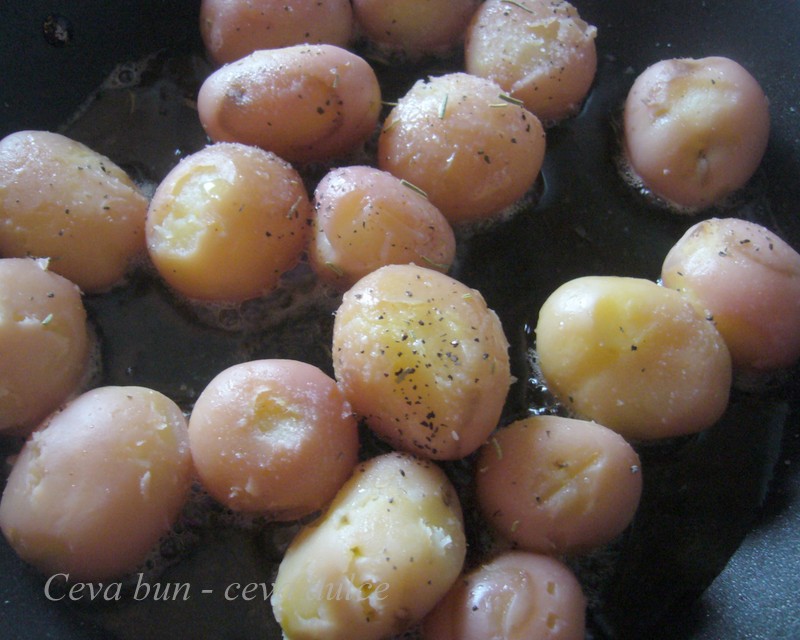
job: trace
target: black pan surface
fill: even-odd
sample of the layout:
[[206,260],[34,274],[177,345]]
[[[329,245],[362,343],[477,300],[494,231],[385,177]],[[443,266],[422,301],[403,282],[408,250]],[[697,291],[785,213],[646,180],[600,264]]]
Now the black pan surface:
[[[512,390],[504,419],[512,419],[545,400],[529,379],[526,357],[539,306],[557,285],[578,275],[605,274],[658,278],[663,255],[697,218],[680,217],[652,206],[620,179],[615,164],[619,107],[636,75],[651,63],[667,57],[724,55],[739,61],[759,79],[771,101],[772,130],[767,154],[757,175],[732,204],[700,215],[733,215],[759,221],[800,249],[800,6],[792,0],[650,0],[574,0],[584,18],[598,27],[599,72],[582,114],[548,132],[548,150],[538,202],[489,230],[463,241],[453,275],[481,291],[502,320],[512,346],[518,384]],[[798,370],[758,393],[737,392],[722,421],[698,437],[641,450],[646,483],[643,504],[630,531],[612,547],[574,564],[591,599],[588,638],[664,638],[700,640],[800,638],[800,411]],[[187,52],[200,53],[196,0],[121,2],[9,0],[0,4],[0,137],[18,129],[60,129],[117,66],[157,53],[150,67],[179,79],[171,87],[190,101],[204,67],[187,63]],[[191,583],[194,595],[188,600],[97,603],[50,602],[44,592],[44,579],[18,560],[5,542],[0,539],[0,639],[281,638],[266,603],[225,600],[222,589],[231,583],[268,582],[276,551],[292,530],[275,528],[267,535],[230,523],[225,514],[205,513],[190,550],[162,576],[165,583]],[[142,384],[158,388],[186,406],[216,372],[244,357],[294,357],[330,369],[325,348],[330,329],[329,308],[296,315],[263,331],[226,331],[205,327],[157,283],[142,277],[108,295],[85,298],[103,347],[103,384]],[[167,101],[150,112],[163,120],[155,129],[132,114],[98,133],[86,117],[67,130],[145,180],[156,181],[177,158],[204,143],[189,106]],[[375,63],[390,92],[399,95],[412,78],[444,68],[440,63],[398,70]],[[99,99],[112,113],[124,87]],[[10,455],[19,443],[0,439],[0,456]],[[119,145],[118,137],[145,140],[146,153],[137,144]],[[456,479],[465,469],[454,464],[447,469]],[[201,595],[203,587],[214,587],[214,595]]]

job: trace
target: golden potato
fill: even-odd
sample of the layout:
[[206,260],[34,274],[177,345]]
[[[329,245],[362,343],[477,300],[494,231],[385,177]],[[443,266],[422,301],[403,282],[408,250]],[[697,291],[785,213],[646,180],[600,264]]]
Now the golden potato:
[[722,337],[711,322],[697,313],[690,303],[678,292],[640,278],[608,276],[586,276],[567,282],[551,294],[540,309],[536,330],[536,349],[539,365],[547,385],[568,410],[580,417],[597,421],[629,438],[652,439],[693,433],[710,426],[721,416],[727,406],[732,378],[731,357]]
[[122,280],[134,258],[145,252],[144,227],[148,201],[125,172],[109,159],[80,143],[59,134],[42,131],[20,131],[6,136],[0,143],[0,253],[4,257],[42,257],[50,259],[50,269],[74,282],[86,293],[104,292]]
[[335,376],[355,411],[374,432],[397,448],[435,459],[456,459],[467,455],[478,448],[497,425],[511,381],[508,346],[500,321],[478,292],[440,272],[414,265],[388,265],[368,274],[346,292],[336,314],[333,332],[333,362]]
[[378,143],[378,167],[421,188],[452,224],[478,221],[493,217],[527,193],[540,173],[545,151],[545,135],[539,119],[517,103],[508,101],[499,85],[489,80],[463,73],[453,73],[416,82],[392,110],[383,126]]

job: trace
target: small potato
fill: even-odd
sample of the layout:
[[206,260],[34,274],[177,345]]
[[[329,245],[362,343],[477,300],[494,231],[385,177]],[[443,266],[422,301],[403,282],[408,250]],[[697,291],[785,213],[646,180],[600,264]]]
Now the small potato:
[[647,68],[635,81],[626,99],[624,111],[624,150],[632,171],[653,194],[687,212],[693,212],[717,203],[730,194],[744,186],[757,169],[767,146],[770,124],[768,100],[755,78],[738,63],[723,57],[709,57],[701,59],[675,59],[661,61]]
[[375,73],[364,59],[342,48],[324,45],[302,45],[257,51],[217,70],[203,82],[198,95],[198,110],[201,123],[212,140],[244,143],[261,147],[292,163],[324,162],[352,153],[375,132],[381,107],[381,92]]
[[144,253],[144,226],[148,203],[146,198],[125,172],[106,157],[78,142],[61,135],[44,131],[22,131],[6,136],[0,143],[0,253],[4,257],[49,257],[51,270],[71,280],[87,293],[104,292],[122,280],[134,258]]
[[468,22],[479,5],[480,0],[353,0],[353,9],[358,24],[372,45],[385,54],[404,60],[418,60],[426,56],[443,56],[455,50],[462,42]]
[[186,421],[178,405],[158,392],[140,387],[100,387],[78,397],[31,435],[12,468],[0,505],[0,529],[19,556],[45,574],[68,573],[71,581],[95,581],[118,577],[138,568],[163,534],[167,533],[182,508],[190,486],[192,472]]
[[503,98],[503,90],[492,81],[463,73],[453,73],[416,82],[391,111],[379,136],[378,163],[380,168],[421,188],[452,224],[484,220],[494,216],[526,194],[535,182],[542,165],[545,149],[545,134],[538,118],[522,107]]
[[800,254],[775,234],[761,225],[735,218],[705,220],[691,227],[668,253],[663,264],[661,277],[664,285],[686,294],[700,312],[711,318],[724,339],[732,357],[734,367],[743,370],[767,371],[789,367],[800,359]]
[[353,13],[349,0],[296,0],[291,3],[275,0],[202,0],[200,7],[200,33],[209,56],[218,64],[233,62],[257,50],[278,48],[302,44],[330,44],[344,47],[348,45],[353,35]]
[[507,341],[498,317],[487,306],[480,293],[438,271],[412,265],[390,265],[381,268],[358,281],[344,296],[335,318],[333,333],[333,361],[335,376],[351,405],[373,431],[396,448],[434,459],[459,459],[476,450],[497,425],[511,381]]
[[404,453],[388,453],[361,463],[322,516],[302,530],[292,542],[280,564],[271,599],[274,614],[287,640],[378,640],[400,632],[420,621],[450,588],[461,572],[465,558],[466,544],[460,505],[454,488],[442,470],[432,462],[418,459]]
[[425,619],[422,626],[422,640],[583,640],[585,635],[586,600],[578,580],[566,565],[552,557],[513,550],[495,557],[463,576]]
[[598,30],[581,19],[576,8],[565,0],[523,0],[519,2],[507,2],[503,0],[486,0],[474,16],[468,28],[465,47],[465,65],[468,72],[494,81],[512,96],[524,102],[526,108],[546,123],[551,124],[575,114],[591,88],[597,68],[597,58],[595,42]]
[[455,238],[451,226],[438,209],[426,198],[389,173],[365,165],[335,169],[322,178],[315,191],[314,231],[309,252],[311,265],[322,279],[341,288],[350,287],[360,278],[384,265],[414,263],[446,272],[455,256]]
[[554,416],[536,416],[517,421],[497,432],[489,444],[482,447],[477,465],[476,488],[480,508],[486,519],[502,537],[529,551],[550,554],[581,554],[610,542],[631,523],[638,506],[642,490],[639,456],[620,434],[596,423]]
[[47,269],[47,261],[24,258],[8,258],[0,261],[0,432],[24,433],[30,430],[77,391],[87,369],[90,347],[87,319],[80,292],[75,284]]
[[193,460],[203,485],[214,498],[235,511],[263,512],[278,520],[298,519],[323,507],[346,481],[357,461],[359,445],[357,423],[336,382],[316,367],[302,362],[275,359],[244,362],[224,370],[210,382],[197,399],[189,421],[189,436]]
[[222,302],[241,301],[267,294],[278,285],[281,275],[296,265],[300,259],[308,241],[312,208],[302,178],[290,165],[273,154],[251,146],[232,143],[217,143],[184,158],[160,183],[151,201],[146,222],[147,246],[151,258],[160,275],[177,291],[190,299]]
[[594,420],[620,433],[627,438],[646,440],[695,433],[719,420],[727,405],[732,378],[731,358],[723,339],[712,323],[699,314],[680,293],[644,279],[608,276],[587,276],[570,281],[558,288],[545,302],[540,310],[536,331],[536,347],[539,365],[547,386],[566,407],[578,417]]

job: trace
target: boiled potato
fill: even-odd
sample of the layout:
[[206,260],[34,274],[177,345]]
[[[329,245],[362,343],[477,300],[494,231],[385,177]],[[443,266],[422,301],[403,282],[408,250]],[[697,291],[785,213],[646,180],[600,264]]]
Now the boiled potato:
[[163,534],[167,533],[181,510],[190,487],[192,471],[186,421],[178,405],[158,392],[140,387],[100,387],[78,397],[31,435],[15,462],[0,503],[0,529],[19,556],[45,574],[66,573],[71,581],[98,581],[118,577],[139,567]]
[[0,432],[24,433],[30,430],[77,391],[87,371],[90,349],[89,327],[80,292],[75,284],[49,270],[47,261],[24,258],[0,258]]
[[198,111],[201,123],[212,140],[244,143],[261,147],[292,163],[325,162],[356,151],[373,133],[377,126],[381,105],[381,91],[375,74],[365,59],[340,47],[324,45],[298,45],[276,49],[256,51],[215,71],[203,82],[198,95]]
[[736,218],[714,219],[700,222],[690,228],[668,253],[663,264],[661,277],[664,285],[685,293],[701,313],[710,317],[724,339],[737,369],[762,372],[789,367],[800,358],[800,254],[774,233],[761,225]]
[[475,482],[480,509],[486,519],[502,537],[529,551],[551,554],[575,554],[587,552],[611,541],[626,529],[634,517],[642,491],[642,478],[639,457],[630,444],[617,433],[597,423],[555,416],[542,415],[519,420],[493,434],[490,443],[482,447],[478,461]]
[[768,100],[756,79],[740,64],[728,58],[713,56],[700,59],[674,59],[660,61],[649,67],[637,77],[625,101],[624,116],[624,150],[632,171],[651,192],[680,211],[693,212],[720,202],[723,198],[744,186],[759,166],[768,142],[770,123]]
[[353,0],[353,9],[358,25],[371,44],[384,54],[396,58],[415,61],[427,56],[437,55],[442,56],[452,52],[463,42],[464,32],[472,15],[480,4],[479,0]]
[[345,293],[336,314],[333,332],[333,364],[336,378],[355,411],[373,431],[396,448],[435,459],[456,459],[467,455],[478,448],[497,425],[511,381],[507,341],[499,319],[487,306],[480,293],[438,271],[414,265],[388,265],[364,277]]
[[151,201],[146,221],[147,249],[156,268],[165,281],[181,294],[191,299],[220,302],[237,302],[261,296],[273,290],[279,283],[281,275],[296,265],[300,259],[308,241],[312,211],[308,194],[299,173],[290,165],[273,154],[251,146],[234,143],[216,143],[184,158],[160,183]]
[[352,8],[349,0],[296,0],[290,4],[276,0],[202,0],[200,7],[200,31],[206,50],[213,61],[220,64],[232,62],[260,49],[271,49],[302,44],[330,44],[346,47],[353,36],[354,25]]
[[446,272],[455,256],[455,237],[451,226],[438,209],[424,196],[387,172],[363,165],[332,169],[317,185],[314,198],[314,230],[309,251],[310,262],[316,273],[324,280],[340,288],[349,288],[360,278],[380,267],[389,264],[415,263]]
[[732,379],[731,357],[722,337],[711,322],[699,314],[680,293],[644,279],[612,276],[586,276],[569,281],[552,293],[541,307],[536,328],[536,348],[539,365],[547,386],[566,407],[578,417],[594,420],[630,438],[646,440],[697,432],[715,423],[727,407]]
[[105,292],[123,279],[133,259],[144,253],[144,227],[148,201],[125,172],[109,159],[84,145],[59,134],[43,131],[20,131],[6,136],[0,143],[0,253],[4,257],[41,257],[50,259],[50,269],[76,283],[85,293]]
[[323,507],[347,479],[357,461],[359,441],[356,421],[349,406],[333,379],[314,366],[293,360],[267,359],[240,363],[224,370],[209,382],[196,401],[189,422],[189,437],[194,464],[204,487],[220,502],[233,510],[264,513],[277,520],[298,519]]
[[273,610],[287,640],[377,640],[402,631],[419,621],[450,588],[462,570],[466,549],[461,509],[454,487],[436,464],[399,452],[385,454],[361,463],[322,516],[302,530],[292,542],[280,564],[272,597]]
[[389,114],[379,136],[378,167],[422,189],[452,224],[478,221],[493,217],[525,195],[535,182],[544,160],[545,135],[539,119],[517,103],[505,99],[501,87],[490,80],[463,73],[453,73],[416,82]]
[[422,626],[422,639],[430,640],[583,640],[585,636],[586,601],[579,582],[567,566],[557,559],[548,556],[512,550],[490,559],[463,576],[425,619]]
[[474,16],[468,28],[465,47],[465,65],[468,72],[494,81],[512,96],[524,102],[526,108],[547,124],[552,124],[576,113],[590,89],[596,73],[597,61],[595,41],[597,29],[580,18],[577,10],[571,3],[561,0],[523,0],[519,2],[507,2],[503,0],[486,0]]

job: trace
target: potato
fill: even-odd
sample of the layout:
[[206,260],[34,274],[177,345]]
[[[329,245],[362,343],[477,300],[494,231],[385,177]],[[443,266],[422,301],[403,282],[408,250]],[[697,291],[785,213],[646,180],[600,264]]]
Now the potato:
[[467,25],[472,15],[480,4],[479,0],[353,0],[353,9],[358,25],[371,44],[384,54],[401,59],[415,61],[427,56],[443,56],[455,50],[462,42]]
[[701,314],[710,316],[724,339],[732,357],[734,368],[745,371],[768,371],[790,367],[800,358],[800,254],[774,233],[761,225],[736,218],[714,219],[694,224],[671,249],[664,260],[661,277],[664,285],[685,293]]
[[47,261],[22,258],[0,259],[0,376],[0,432],[24,433],[30,430],[77,391],[87,371],[90,349],[89,327],[79,288],[70,281],[48,270]]
[[680,293],[640,278],[608,276],[586,276],[569,281],[552,293],[541,307],[536,328],[536,348],[539,366],[548,387],[568,410],[578,417],[594,420],[628,438],[645,440],[696,433],[716,422],[727,406],[732,378],[731,357],[722,337],[712,323],[699,314]]
[[353,35],[354,24],[352,8],[349,0],[296,0],[290,4],[282,1],[272,0],[202,0],[200,7],[200,33],[207,52],[213,61],[220,64],[232,62],[260,49],[271,49],[302,44],[330,44],[344,47],[348,45]]
[[768,100],[758,82],[745,68],[729,58],[715,56],[698,59],[674,59],[660,61],[649,67],[637,77],[626,99],[624,113],[624,152],[632,170],[648,190],[680,211],[693,212],[717,203],[746,184],[758,167],[767,146],[770,124]]
[[273,154],[251,146],[233,143],[216,143],[186,157],[160,182],[151,201],[146,221],[147,249],[158,272],[171,287],[190,299],[220,302],[239,302],[266,294],[277,286],[282,275],[299,262],[310,235],[311,204],[302,179],[295,169]]
[[357,150],[375,131],[381,106],[381,92],[375,73],[364,59],[342,48],[324,45],[298,45],[276,49],[256,51],[215,71],[202,83],[198,96],[198,111],[201,123],[212,140],[244,143],[261,147],[292,163],[326,162],[344,156]]
[[433,463],[397,452],[385,454],[361,463],[322,516],[302,530],[292,542],[280,564],[271,600],[274,613],[287,640],[377,640],[402,631],[420,620],[450,588],[462,570],[466,549],[461,509],[454,488],[441,469]]
[[388,265],[364,277],[345,293],[336,314],[333,331],[333,364],[336,378],[355,411],[373,431],[396,448],[434,459],[455,459],[464,457],[478,448],[497,425],[511,381],[507,341],[499,319],[487,306],[480,293],[440,272],[415,265]]
[[42,131],[20,131],[6,136],[0,143],[0,253],[4,257],[41,257],[50,259],[50,269],[76,283],[85,293],[105,292],[122,280],[134,258],[144,253],[144,226],[148,201],[126,173],[109,159],[84,145],[59,134]]
[[552,124],[576,113],[591,88],[597,68],[597,58],[595,42],[598,30],[581,19],[576,8],[564,0],[525,0],[518,2],[506,2],[502,0],[486,0],[474,16],[468,28],[465,47],[465,67],[467,72],[493,80],[512,96],[524,102],[526,108],[547,124]]
[[186,499],[191,480],[191,464],[186,421],[180,409],[170,399],[153,390],[140,387],[100,387],[79,396],[29,437],[13,467],[0,503],[0,529],[19,556],[45,574],[66,573],[72,581],[97,581],[117,577],[138,568],[162,535],[168,532]]
[[493,217],[525,195],[535,182],[542,165],[545,149],[545,134],[538,118],[518,104],[504,99],[502,89],[492,81],[463,73],[452,73],[416,82],[391,111],[379,136],[378,167],[421,188],[452,224],[478,221]]
[[438,209],[424,196],[387,172],[363,165],[333,169],[316,186],[314,201],[314,231],[309,252],[311,266],[322,279],[345,290],[362,277],[384,265],[414,263],[447,272],[455,256],[455,237],[451,226]]
[[427,640],[584,640],[585,634],[586,600],[577,579],[566,565],[552,557],[512,550],[485,562],[462,577],[424,620],[422,628],[422,639]]
[[475,482],[479,505],[486,520],[503,537],[522,549],[547,554],[581,554],[610,542],[626,529],[634,517],[642,491],[642,478],[639,457],[630,444],[614,431],[596,423],[555,416],[544,415],[521,419],[498,431],[480,451]]
[[189,422],[189,437],[194,464],[203,485],[214,498],[235,511],[262,512],[277,520],[290,520],[305,516],[323,507],[347,479],[357,461],[359,446],[357,424],[350,408],[334,380],[314,366],[299,361],[271,359],[245,362],[227,368],[210,381],[196,401]]

